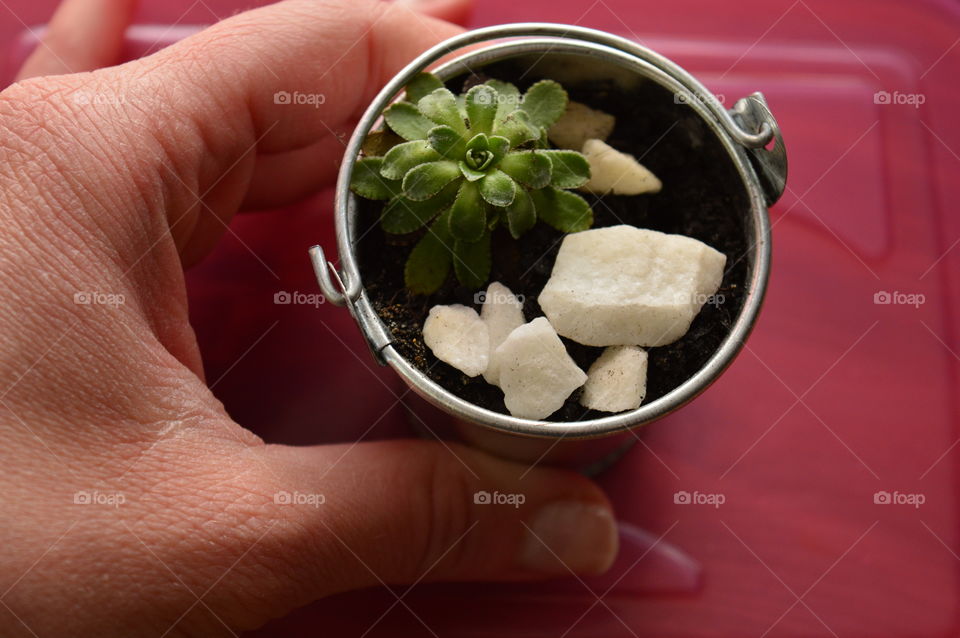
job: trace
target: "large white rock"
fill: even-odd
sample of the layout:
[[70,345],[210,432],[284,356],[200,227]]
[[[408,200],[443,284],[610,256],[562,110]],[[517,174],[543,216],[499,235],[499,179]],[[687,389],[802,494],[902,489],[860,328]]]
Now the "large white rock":
[[592,139],[606,140],[613,130],[615,125],[615,117],[607,113],[593,109],[579,102],[569,101],[566,109],[562,116],[548,129],[548,138],[556,147],[580,151],[587,140]]
[[485,293],[480,315],[487,327],[489,335],[489,363],[483,374],[486,381],[494,385],[498,385],[500,364],[496,354],[496,350],[513,330],[525,323],[522,309],[523,305],[513,293],[505,286],[499,282],[492,282]]
[[537,420],[546,418],[561,407],[570,394],[586,381],[587,376],[570,357],[554,329],[545,317],[540,317],[515,329],[497,349],[497,355],[500,359],[500,386],[504,393],[506,407],[513,416]]
[[726,256],[694,238],[621,225],[565,235],[550,277],[538,299],[541,307],[558,333],[585,345],[596,346],[626,345],[659,346],[669,344],[683,336],[702,306],[720,287]]
[[423,340],[436,357],[461,371],[468,376],[475,377],[486,370],[489,358],[489,338],[487,325],[473,308],[459,305],[437,305],[430,310],[423,329]]
[[654,174],[641,164],[631,155],[618,151],[599,139],[590,139],[585,142],[581,151],[590,164],[591,178],[581,189],[596,194],[612,193],[622,195],[633,195],[659,192],[663,184]]
[[591,409],[609,412],[617,412],[639,408],[645,395],[648,358],[646,351],[634,346],[616,346],[606,348],[596,361],[591,365],[587,373],[588,377],[580,401],[581,405]]

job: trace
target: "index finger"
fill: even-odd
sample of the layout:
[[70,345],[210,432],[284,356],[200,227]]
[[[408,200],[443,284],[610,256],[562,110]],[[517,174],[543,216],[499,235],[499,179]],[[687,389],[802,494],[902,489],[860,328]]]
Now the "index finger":
[[208,133],[236,135],[238,128],[263,152],[289,151],[312,144],[363,109],[382,85],[425,49],[460,32],[461,28],[414,10],[410,2],[387,3],[371,0],[291,0],[237,15],[144,60],[160,78],[171,78],[170,102],[188,107],[176,109],[179,116],[187,115]]

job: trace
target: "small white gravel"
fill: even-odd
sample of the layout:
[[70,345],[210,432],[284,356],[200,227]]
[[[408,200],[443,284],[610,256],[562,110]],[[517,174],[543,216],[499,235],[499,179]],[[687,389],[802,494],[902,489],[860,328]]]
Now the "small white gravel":
[[485,293],[480,315],[487,327],[489,335],[489,363],[483,375],[487,382],[494,385],[499,385],[500,369],[499,357],[496,356],[496,350],[513,330],[524,324],[523,305],[509,288],[498,282],[493,282],[488,287]]
[[599,139],[590,139],[585,142],[581,151],[590,164],[591,179],[580,188],[590,193],[601,194],[636,195],[646,193],[658,193],[663,185],[658,178],[631,155],[618,151]]
[[487,325],[473,308],[458,304],[456,305],[438,305],[431,308],[423,328],[423,340],[436,357],[471,377],[478,376],[487,369],[489,358],[489,337]]
[[585,383],[587,376],[570,357],[556,332],[546,318],[540,317],[513,330],[497,350],[497,355],[500,359],[500,386],[503,391],[506,407],[513,416],[537,420],[544,419],[559,409],[572,392]]
[[591,409],[609,412],[618,412],[639,408],[646,393],[646,381],[648,358],[646,351],[634,346],[607,347],[589,369],[580,402],[583,406]]
[[726,256],[694,238],[620,225],[569,234],[563,239],[550,278],[538,298],[541,308],[559,334],[589,346],[632,345],[639,346],[661,346],[674,342],[686,333],[694,317],[721,285]]
[[592,139],[606,140],[615,127],[615,117],[605,112],[593,109],[584,104],[569,100],[565,113],[548,129],[548,138],[556,147],[580,151],[587,140]]

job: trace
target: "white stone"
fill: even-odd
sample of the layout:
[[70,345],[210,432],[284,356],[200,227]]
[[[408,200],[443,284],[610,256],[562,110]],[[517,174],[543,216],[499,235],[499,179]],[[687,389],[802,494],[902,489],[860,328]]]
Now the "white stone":
[[500,359],[500,386],[504,392],[506,407],[513,416],[537,420],[544,419],[559,409],[572,392],[584,384],[587,377],[568,354],[556,332],[546,318],[540,317],[515,329],[497,349],[497,355]]
[[489,335],[489,363],[483,374],[486,381],[494,385],[499,385],[499,359],[496,355],[496,350],[513,330],[525,323],[522,309],[523,305],[513,293],[505,286],[499,282],[494,282],[489,285],[484,297],[480,315],[487,327]]
[[622,195],[633,195],[659,192],[663,184],[654,174],[641,164],[631,155],[618,151],[599,139],[591,139],[586,141],[582,148],[582,152],[590,164],[591,178],[581,189],[596,194],[612,193]]
[[556,147],[580,151],[587,140],[592,139],[606,140],[615,127],[615,117],[607,113],[593,109],[581,103],[569,100],[565,113],[548,129],[548,138]]
[[726,256],[701,242],[689,237],[620,225],[565,235],[550,277],[538,299],[541,307],[559,334],[589,346],[633,345],[644,346],[661,346],[674,342],[685,334],[702,305],[716,293],[722,280]]
[[591,409],[609,412],[619,412],[639,408],[645,395],[648,358],[646,351],[634,346],[615,346],[606,348],[596,361],[591,365],[587,373],[588,377],[580,401],[581,405]]
[[474,309],[466,306],[458,305],[438,305],[431,308],[423,328],[423,340],[436,357],[471,377],[475,377],[486,370],[489,358],[489,338],[487,326]]

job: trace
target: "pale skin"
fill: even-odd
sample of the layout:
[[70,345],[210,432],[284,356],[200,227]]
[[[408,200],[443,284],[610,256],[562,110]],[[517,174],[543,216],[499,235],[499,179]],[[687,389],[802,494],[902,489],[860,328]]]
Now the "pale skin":
[[[439,0],[416,9],[368,0],[293,0],[235,16],[147,58],[114,67],[133,8],[131,0],[66,0],[57,12],[45,40],[23,67],[19,82],[0,93],[0,434],[0,626],[5,636],[212,636],[252,628],[323,596],[364,586],[446,580],[527,580],[604,571],[617,553],[610,504],[596,485],[573,472],[508,463],[467,448],[417,440],[337,446],[295,447],[269,445],[230,419],[206,385],[196,340],[188,322],[183,269],[206,256],[236,211],[293,203],[336,179],[329,158],[343,153],[331,131],[345,131],[387,79],[424,48],[460,31],[442,18],[457,19],[467,8],[462,0]],[[74,303],[77,290],[101,290],[124,296],[125,303],[108,311]],[[476,490],[525,495],[520,508],[475,505]],[[323,107],[273,104],[277,90],[327,95]],[[78,491],[96,491],[103,496],[123,494],[122,505],[81,507],[73,502]],[[279,491],[325,495],[321,507],[277,504]],[[322,76],[305,59],[333,65]]]

